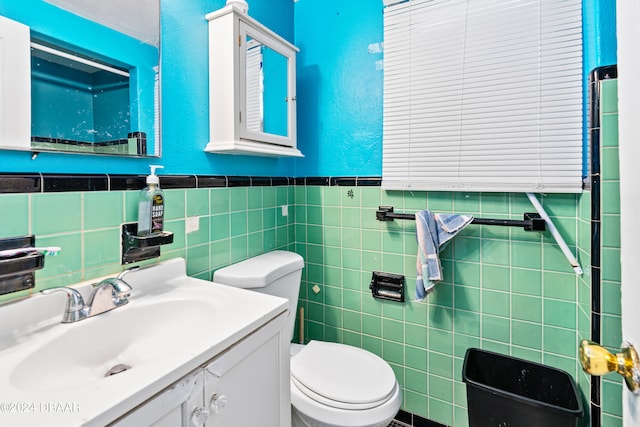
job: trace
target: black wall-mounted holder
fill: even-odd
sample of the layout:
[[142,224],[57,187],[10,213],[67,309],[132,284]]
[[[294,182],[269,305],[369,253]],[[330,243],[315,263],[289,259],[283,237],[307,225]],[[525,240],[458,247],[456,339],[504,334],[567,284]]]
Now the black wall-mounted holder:
[[122,232],[121,236],[122,250],[122,256],[121,263],[126,264],[159,257],[161,245],[169,244],[173,243],[173,233],[165,231],[161,233],[148,236],[137,236],[137,232],[138,226],[137,222],[128,223],[122,224]]
[[371,290],[374,298],[382,299],[400,302],[404,302],[404,275],[373,271],[371,282],[369,287]]
[[[44,254],[36,252],[28,252],[5,258],[0,258],[0,295],[30,289],[35,287],[35,271],[44,267]],[[35,235],[0,239],[0,250],[5,250],[35,247]]]

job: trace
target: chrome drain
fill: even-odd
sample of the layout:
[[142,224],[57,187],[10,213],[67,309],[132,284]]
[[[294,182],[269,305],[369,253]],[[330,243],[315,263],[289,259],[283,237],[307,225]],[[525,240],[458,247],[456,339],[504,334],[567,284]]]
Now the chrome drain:
[[104,376],[107,377],[115,375],[123,372],[127,370],[131,369],[131,366],[124,364],[117,364],[111,368],[106,372]]

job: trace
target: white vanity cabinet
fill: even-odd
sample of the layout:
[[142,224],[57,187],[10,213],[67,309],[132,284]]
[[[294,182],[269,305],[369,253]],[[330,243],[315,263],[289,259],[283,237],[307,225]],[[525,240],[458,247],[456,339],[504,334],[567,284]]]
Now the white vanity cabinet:
[[209,361],[112,424],[119,427],[141,427],[145,426],[162,427],[215,427],[242,426],[290,427],[289,354],[287,334],[282,332],[287,316],[286,311],[235,343]]
[[296,122],[296,47],[233,5],[230,5],[206,15],[209,25],[209,80],[210,140],[204,151],[211,153],[301,157],[302,153],[297,149]]

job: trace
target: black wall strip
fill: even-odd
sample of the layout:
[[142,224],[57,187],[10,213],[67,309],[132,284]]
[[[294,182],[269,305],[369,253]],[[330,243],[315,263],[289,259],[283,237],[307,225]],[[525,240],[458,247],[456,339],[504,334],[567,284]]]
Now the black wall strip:
[[[589,86],[590,101],[589,128],[590,149],[589,154],[590,160],[589,164],[591,197],[591,340],[599,343],[601,339],[601,247],[602,240],[601,231],[601,223],[600,152],[600,100],[601,80],[617,78],[617,66],[599,67],[591,72]],[[600,377],[591,376],[591,427],[601,427],[601,382]]]
[[[86,191],[111,191],[140,190],[146,186],[146,175],[106,174],[74,174],[20,173],[0,173],[0,194],[7,193],[24,193]],[[187,175],[159,175],[160,185],[163,189],[184,189],[207,188],[280,186],[294,185],[301,186],[381,186],[381,178],[377,177],[267,177],[233,176]]]

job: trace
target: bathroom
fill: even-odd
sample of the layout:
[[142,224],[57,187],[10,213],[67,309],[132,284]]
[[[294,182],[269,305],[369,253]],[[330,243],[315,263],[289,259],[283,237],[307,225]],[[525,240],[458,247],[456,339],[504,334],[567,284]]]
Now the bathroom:
[[[383,41],[382,1],[249,0],[249,14],[300,48],[297,60],[297,141],[303,158],[276,158],[211,154],[203,150],[209,140],[207,25],[204,15],[226,5],[224,0],[161,0],[161,158],[112,157],[0,150],[0,238],[34,233],[40,246],[59,246],[64,249],[37,272],[36,290],[62,286],[120,272],[120,223],[136,221],[138,190],[129,190],[112,177],[147,175],[149,164],[161,164],[166,202],[165,229],[174,233],[174,243],[162,248],[161,259],[184,257],[189,276],[210,280],[215,269],[277,248],[298,252],[305,260],[299,303],[304,313],[304,338],[345,343],[371,351],[389,362],[403,391],[401,421],[418,426],[430,421],[448,426],[468,426],[465,384],[461,377],[464,354],[468,347],[479,347],[552,366],[570,373],[578,385],[585,409],[583,425],[622,426],[622,378],[611,376],[602,379],[598,420],[591,419],[591,378],[579,367],[577,342],[591,336],[591,193],[545,194],[538,197],[585,270],[585,275],[576,276],[550,234],[487,226],[469,226],[441,254],[445,278],[424,302],[413,302],[411,288],[415,278],[415,226],[412,221],[379,222],[374,215],[378,206],[394,206],[400,213],[426,209],[508,219],[534,210],[524,193],[389,191],[380,188],[382,171],[383,53],[369,47]],[[620,235],[619,177],[614,173],[604,176],[601,187],[603,222],[601,254],[602,344],[615,351],[622,340],[620,297]],[[615,1],[584,1],[585,95],[592,69],[616,64]],[[617,168],[617,81],[613,79],[602,84],[602,143],[606,152],[602,167]],[[369,287],[372,270],[406,275],[407,298],[404,303],[373,299]],[[39,173],[46,174],[54,185],[41,192]],[[0,0],[0,16],[12,7]],[[29,294],[25,292],[3,296],[4,301]]]

